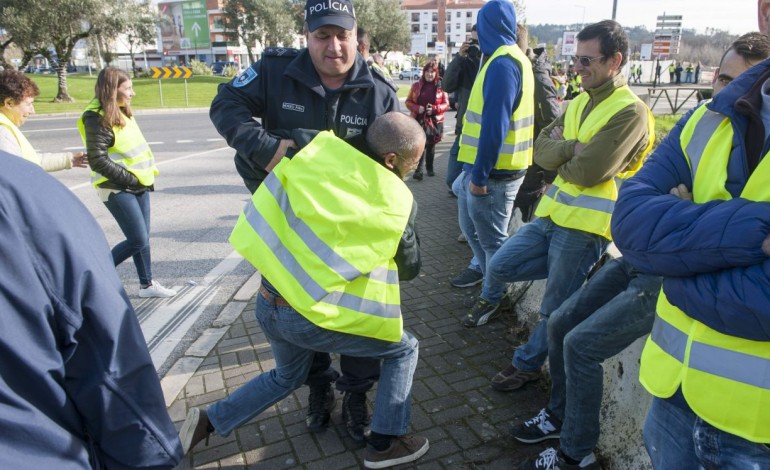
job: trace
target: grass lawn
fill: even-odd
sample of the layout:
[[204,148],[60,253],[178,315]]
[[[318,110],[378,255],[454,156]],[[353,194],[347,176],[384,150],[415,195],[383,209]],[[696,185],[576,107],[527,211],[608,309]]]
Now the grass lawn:
[[[185,96],[185,79],[167,79],[161,80],[161,87],[157,79],[141,78],[133,80],[134,89],[137,94],[132,101],[133,110],[144,109],[194,107],[208,107],[216,93],[218,84],[230,79],[216,76],[193,76],[187,80],[187,92]],[[40,94],[35,101],[36,113],[43,114],[71,112],[80,113],[94,96],[94,86],[96,79],[96,74],[90,75],[83,73],[67,75],[68,92],[75,102],[71,103],[57,103],[52,102],[58,91],[58,79],[56,75],[28,75],[40,87]]]

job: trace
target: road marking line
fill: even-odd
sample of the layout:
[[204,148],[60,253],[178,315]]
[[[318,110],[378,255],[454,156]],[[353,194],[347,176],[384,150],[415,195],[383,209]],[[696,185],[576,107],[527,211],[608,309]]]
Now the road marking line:
[[[212,149],[179,157],[168,160],[157,162],[157,166],[163,166],[167,164],[172,163],[190,158],[206,155],[213,152],[222,151],[226,150],[231,148],[228,146],[226,147]],[[73,192],[79,189],[92,186],[90,182],[85,182],[87,183],[83,183],[68,187]]]
[[182,140],[177,140],[176,143],[190,143],[194,142],[194,140],[186,139]]
[[75,128],[62,128],[46,129],[30,130],[26,130],[25,128],[24,134],[36,133],[45,132],[49,132],[70,131],[74,131],[78,130],[77,127],[73,127]]

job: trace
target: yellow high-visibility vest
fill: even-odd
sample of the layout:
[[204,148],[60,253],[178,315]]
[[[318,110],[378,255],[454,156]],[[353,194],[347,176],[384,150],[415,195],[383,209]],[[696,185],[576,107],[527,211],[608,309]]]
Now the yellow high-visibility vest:
[[[114,126],[112,128],[115,138],[113,146],[108,149],[108,156],[115,163],[123,167],[136,176],[140,183],[145,186],[151,186],[154,182],[155,176],[159,174],[152,152],[142,133],[133,117],[123,116],[127,124],[122,128]],[[91,170],[91,183],[95,187],[108,180],[105,176]],[[93,100],[84,111],[93,111],[103,115],[103,111],[99,107],[98,101]],[[78,127],[82,140],[86,144],[85,129],[82,116],[78,121]]]
[[[656,397],[669,398],[681,387],[684,397],[693,412],[716,428],[754,442],[770,443],[770,361],[770,343],[744,339],[720,333],[693,319],[685,312],[671,304],[661,289],[653,330],[647,341],[641,357],[640,380],[644,387]],[[684,127],[680,137],[681,146],[690,166],[693,177],[693,201],[700,204],[714,200],[727,200],[732,198],[724,186],[727,179],[727,167],[733,140],[733,128],[730,119],[701,105],[693,114]],[[740,197],[748,200],[770,202],[770,157],[766,154],[749,179]]]
[[[553,222],[562,227],[580,230],[599,235],[611,240],[610,223],[619,188],[623,181],[637,172],[654,144],[654,119],[647,106],[648,145],[633,167],[617,175],[612,179],[591,187],[580,186],[569,182],[559,175],[543,196],[534,214],[539,217],[550,217]],[[612,117],[622,110],[640,100],[626,85],[618,88],[606,99],[593,108],[581,125],[580,119],[590,99],[587,93],[580,95],[571,101],[565,113],[564,130],[563,134],[565,139],[576,139],[582,143],[586,143],[609,122]]]
[[472,87],[463,121],[463,125],[459,148],[458,161],[473,164],[476,159],[481,131],[481,122],[484,105],[483,88],[486,73],[490,64],[500,56],[507,55],[514,59],[520,66],[522,79],[522,93],[518,107],[514,110],[510,120],[509,129],[497,159],[494,169],[505,170],[516,170],[528,168],[532,162],[534,127],[534,78],[530,61],[516,45],[504,46],[498,48],[481,69],[476,78]]
[[0,125],[9,129],[16,140],[21,150],[21,157],[40,166],[40,161],[35,150],[31,144],[21,132],[17,126],[4,114],[0,112]]
[[319,327],[334,331],[393,342],[399,341],[403,333],[398,272],[394,258],[412,208],[413,198],[409,189],[397,175],[327,131],[321,133],[291,159],[283,159],[273,170],[254,194],[241,215],[230,237],[232,246],[257,268],[297,312]]

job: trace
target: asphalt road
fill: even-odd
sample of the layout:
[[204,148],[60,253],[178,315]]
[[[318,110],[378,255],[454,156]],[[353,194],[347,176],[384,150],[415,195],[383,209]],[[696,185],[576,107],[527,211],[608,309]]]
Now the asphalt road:
[[[219,313],[226,303],[255,270],[234,253],[227,240],[232,228],[249,195],[233,166],[233,152],[213,128],[206,111],[175,111],[170,112],[139,114],[137,120],[155,155],[160,172],[152,196],[151,237],[153,277],[165,286],[179,288],[179,294],[172,300],[147,300],[138,298],[138,280],[133,263],[129,260],[120,265],[117,270],[134,305],[156,366],[162,375],[179,355]],[[57,117],[33,117],[21,129],[38,151],[83,150],[83,145],[76,127],[77,116]],[[103,229],[111,247],[123,239],[121,231],[89,183],[89,169],[73,169],[52,174],[75,194],[89,209]]]

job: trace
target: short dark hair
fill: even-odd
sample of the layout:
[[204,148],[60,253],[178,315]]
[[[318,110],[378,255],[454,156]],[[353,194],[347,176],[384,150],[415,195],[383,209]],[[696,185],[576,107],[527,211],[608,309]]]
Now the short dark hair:
[[747,64],[760,61],[770,57],[770,41],[767,35],[757,32],[749,32],[737,38],[725,52],[720,60],[720,68],[725,56],[728,52],[732,50],[742,57]]
[[586,41],[594,39],[598,39],[600,44],[600,49],[603,57],[602,62],[611,57],[616,53],[621,53],[622,59],[620,66],[622,67],[627,62],[628,38],[625,32],[620,24],[613,20],[604,20],[584,27],[577,35],[577,41]]

